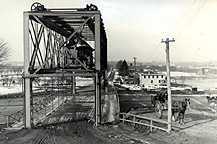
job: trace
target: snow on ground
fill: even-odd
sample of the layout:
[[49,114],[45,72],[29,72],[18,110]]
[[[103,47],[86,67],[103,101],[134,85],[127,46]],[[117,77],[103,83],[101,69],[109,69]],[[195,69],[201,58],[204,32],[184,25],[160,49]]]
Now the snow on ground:
[[10,94],[13,93],[17,93],[22,92],[22,86],[20,85],[15,85],[11,86],[10,87],[8,86],[0,86],[0,95]]
[[[195,76],[193,77],[199,76],[197,74],[193,73],[182,72],[174,71],[176,72],[173,71],[169,73],[171,74],[170,75],[173,77],[180,77],[181,76],[188,77]],[[166,72],[162,72],[165,74],[166,74]]]
[[[2,95],[16,93],[22,92],[22,85],[13,85],[11,86],[0,86],[0,95]],[[80,77],[76,78],[76,86],[87,86],[93,84],[93,79],[91,78],[83,78]]]

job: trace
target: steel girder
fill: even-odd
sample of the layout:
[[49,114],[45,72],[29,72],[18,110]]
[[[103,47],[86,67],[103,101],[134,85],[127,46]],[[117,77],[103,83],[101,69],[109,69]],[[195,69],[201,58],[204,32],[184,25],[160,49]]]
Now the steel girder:
[[105,75],[107,67],[107,39],[105,30],[101,15],[96,6],[92,5],[87,5],[87,7],[83,9],[47,9],[37,4],[35,8],[32,8],[33,11],[24,12],[24,76],[25,110],[24,123],[27,128],[32,128],[32,118],[31,114],[32,104],[32,79],[39,77],[64,77],[87,76],[92,76],[95,80],[95,114],[96,126],[101,122],[101,81],[102,75],[105,82]]
[[103,70],[107,68],[107,40],[104,27],[102,20],[100,16],[100,36],[101,34],[100,43],[100,51],[101,55],[100,62],[100,69],[97,69],[94,64],[89,65],[90,61],[95,62],[96,54],[89,52],[88,58],[92,60],[87,61],[85,56],[81,57],[76,56],[80,46],[86,47],[87,51],[91,49],[95,50],[94,46],[91,45],[91,42],[95,43],[95,16],[101,13],[98,11],[68,11],[64,12],[60,11],[56,12],[56,11],[49,10],[44,12],[27,12],[23,13],[29,15],[29,24],[30,22],[29,31],[29,35],[31,43],[29,48],[31,52],[30,56],[31,55],[29,67],[30,72],[35,74],[39,72],[44,69],[60,69],[69,68],[99,70],[99,71]]

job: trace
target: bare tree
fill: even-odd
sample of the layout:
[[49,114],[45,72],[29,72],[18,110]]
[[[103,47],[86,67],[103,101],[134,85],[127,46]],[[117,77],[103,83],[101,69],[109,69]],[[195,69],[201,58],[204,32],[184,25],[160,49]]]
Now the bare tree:
[[4,39],[0,38],[0,65],[1,67],[8,58],[9,58],[10,54],[10,49],[7,43],[7,42],[4,41]]

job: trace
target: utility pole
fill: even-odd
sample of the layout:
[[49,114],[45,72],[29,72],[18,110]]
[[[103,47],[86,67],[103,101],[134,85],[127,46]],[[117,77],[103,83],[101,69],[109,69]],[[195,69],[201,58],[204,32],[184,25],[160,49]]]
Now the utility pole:
[[164,40],[162,39],[161,43],[165,43],[166,45],[166,61],[167,77],[167,86],[168,102],[168,131],[170,134],[172,127],[172,107],[171,92],[171,87],[170,72],[170,65],[169,50],[169,43],[171,42],[175,42],[174,38],[171,40],[168,39],[170,38],[166,38],[166,41],[162,41]]
[[135,85],[135,81],[136,69],[136,59],[138,58],[134,57],[133,56],[134,62],[134,87]]

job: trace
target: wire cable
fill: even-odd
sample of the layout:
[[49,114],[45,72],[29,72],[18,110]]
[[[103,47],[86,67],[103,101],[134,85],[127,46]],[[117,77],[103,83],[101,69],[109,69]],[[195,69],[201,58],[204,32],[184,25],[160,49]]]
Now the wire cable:
[[179,32],[175,37],[176,41],[184,31],[185,28],[186,30],[186,28],[193,20],[201,10],[208,0],[205,0],[202,5],[198,8],[194,14],[185,25]]
[[[189,12],[195,3],[197,1],[195,0],[193,2],[184,14],[181,18],[174,26],[164,37],[167,37],[171,32],[173,30],[177,27],[180,22],[181,24],[181,22],[184,18]],[[154,54],[159,47],[161,43],[159,43],[151,54],[146,60],[145,62],[149,62],[148,61]]]
[[171,31],[175,29],[178,25],[178,24],[182,23],[181,22],[184,18],[189,12],[195,3],[197,1],[195,0],[194,1],[188,9],[181,18],[175,25],[167,34],[165,37],[165,38],[169,35]]

